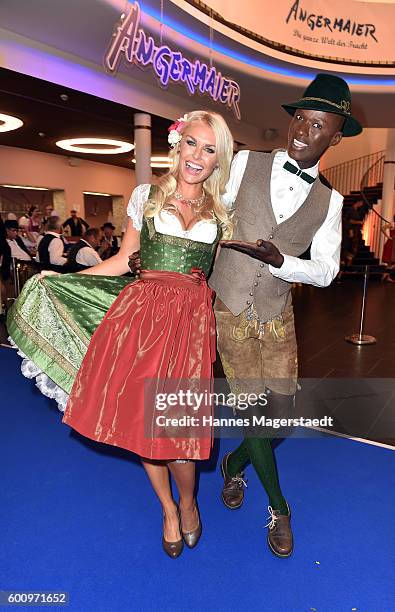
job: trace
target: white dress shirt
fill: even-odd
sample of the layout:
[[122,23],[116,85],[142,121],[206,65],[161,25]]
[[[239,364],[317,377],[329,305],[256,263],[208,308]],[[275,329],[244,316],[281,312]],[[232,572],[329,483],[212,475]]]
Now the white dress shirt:
[[87,246],[80,249],[77,254],[76,258],[76,262],[79,264],[90,267],[94,266],[102,262],[102,259],[92,246],[87,242],[85,240],[81,239]]
[[32,259],[19,245],[16,240],[8,239],[7,238],[7,242],[10,247],[11,251],[11,257],[15,257],[19,260],[28,261],[32,261]]
[[[48,247],[49,259],[52,265],[62,266],[67,262],[67,258],[63,256],[64,250],[64,244],[62,240],[57,232],[47,231],[45,234],[53,235],[55,237],[50,243]],[[39,254],[37,251],[37,261],[39,261]],[[41,243],[42,236],[39,241],[37,246]]]
[[[320,287],[328,286],[338,273],[340,260],[340,250],[342,235],[341,227],[343,195],[332,189],[327,217],[314,236],[311,245],[311,260],[305,260],[283,253],[284,261],[280,268],[268,266],[271,273],[275,276],[289,282],[301,282]],[[285,162],[288,161],[299,168],[297,162],[288,156],[287,151],[278,151],[274,157],[271,178],[270,193],[273,210],[277,223],[280,224],[293,215],[306,199],[312,186],[308,182],[283,168]],[[248,159],[249,151],[245,150],[236,154],[232,163],[230,177],[223,199],[225,205],[229,210],[233,207],[244,173]],[[316,179],[319,172],[319,163],[311,168],[302,170]]]

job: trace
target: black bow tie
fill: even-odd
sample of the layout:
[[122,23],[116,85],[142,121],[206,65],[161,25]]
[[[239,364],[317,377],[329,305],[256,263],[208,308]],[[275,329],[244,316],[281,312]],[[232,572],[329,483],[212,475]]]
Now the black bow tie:
[[293,174],[299,176],[308,183],[311,184],[315,181],[315,178],[311,176],[305,172],[301,170],[294,165],[287,161],[286,161],[283,167],[285,169]]

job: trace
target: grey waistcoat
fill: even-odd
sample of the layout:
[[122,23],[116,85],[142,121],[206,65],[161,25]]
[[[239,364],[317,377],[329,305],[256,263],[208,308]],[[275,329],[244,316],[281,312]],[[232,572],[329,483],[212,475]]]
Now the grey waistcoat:
[[[293,215],[281,224],[277,224],[271,203],[270,192],[270,180],[274,155],[277,151],[271,153],[249,152],[248,160],[235,203],[233,239],[251,242],[261,239],[269,240],[275,244],[282,254],[298,257],[308,249],[316,232],[326,219],[331,195],[331,189],[322,176],[317,177],[305,201]],[[234,315],[238,315],[253,302],[261,321],[268,321],[281,314],[290,298],[291,283],[275,277],[270,273],[268,265],[232,249],[222,248],[213,270],[209,283],[219,297]]]

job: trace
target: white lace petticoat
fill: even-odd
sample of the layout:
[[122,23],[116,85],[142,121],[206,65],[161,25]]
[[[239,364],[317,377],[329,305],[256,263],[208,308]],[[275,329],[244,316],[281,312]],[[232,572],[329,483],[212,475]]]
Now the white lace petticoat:
[[35,378],[36,382],[36,385],[43,395],[51,399],[54,399],[57,403],[58,409],[63,413],[65,410],[69,397],[70,396],[50,378],[32,361],[23,353],[9,336],[8,340],[13,348],[17,350],[18,355],[22,356],[21,370],[23,375],[27,378],[31,379]]

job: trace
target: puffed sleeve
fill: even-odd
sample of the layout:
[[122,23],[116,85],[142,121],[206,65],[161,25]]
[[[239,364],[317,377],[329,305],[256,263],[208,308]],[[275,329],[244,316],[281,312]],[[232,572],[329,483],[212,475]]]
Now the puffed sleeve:
[[141,230],[144,210],[144,205],[148,198],[151,185],[149,184],[141,184],[134,189],[128,203],[127,210],[127,215],[131,218],[134,228],[139,231]]

